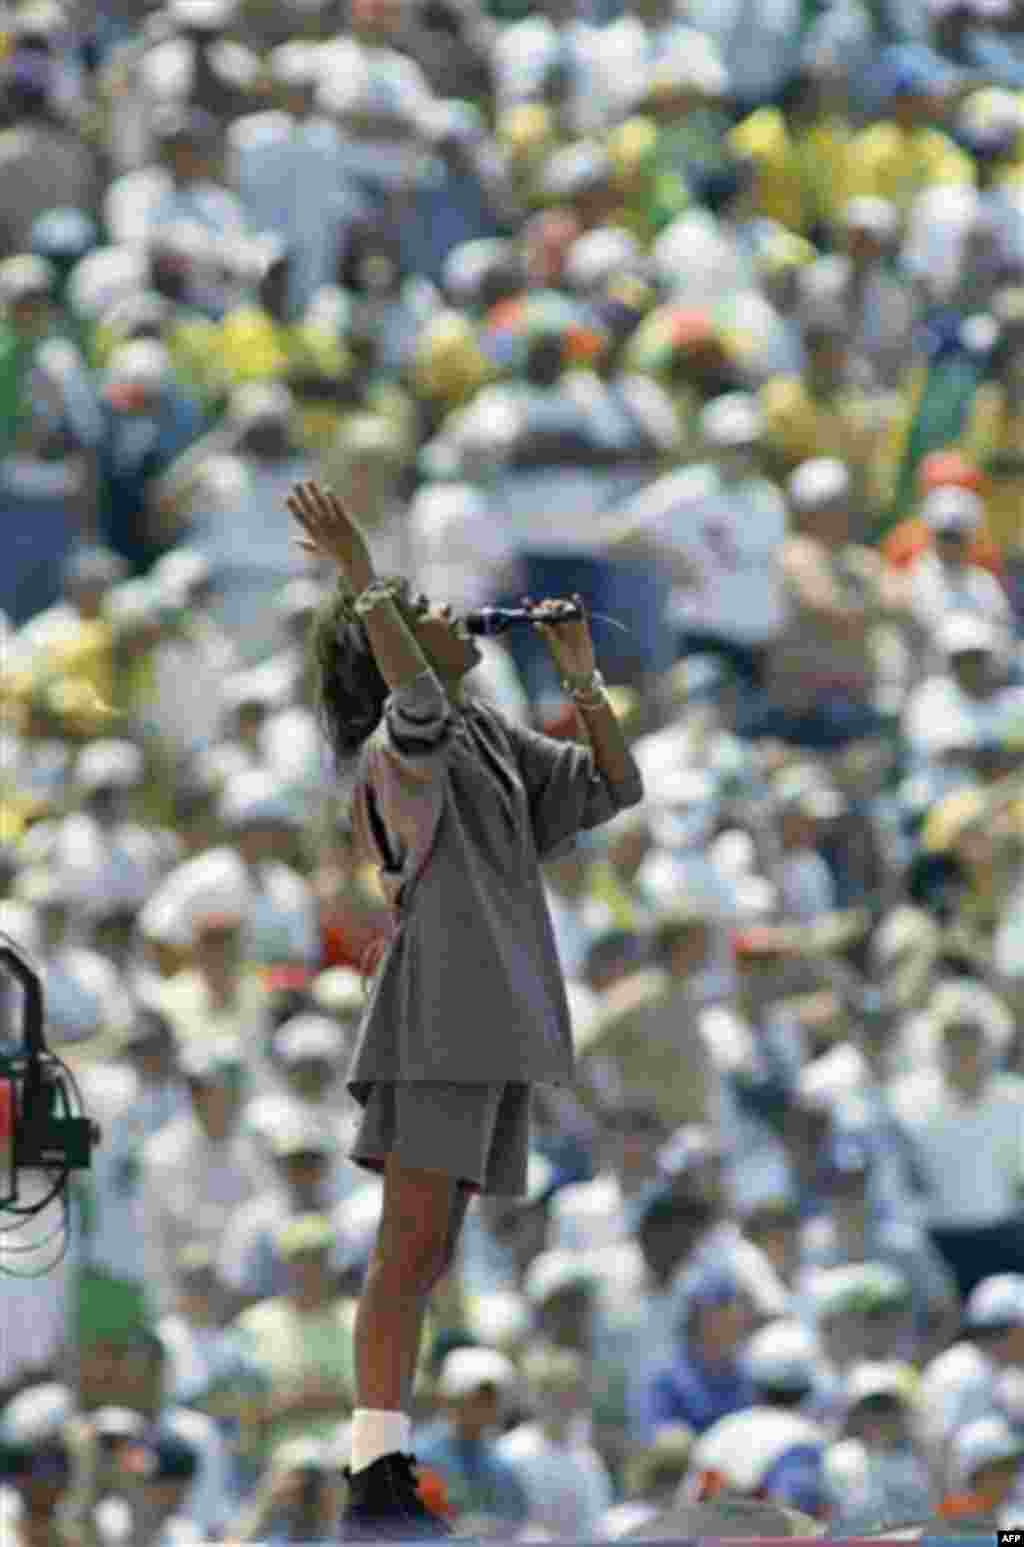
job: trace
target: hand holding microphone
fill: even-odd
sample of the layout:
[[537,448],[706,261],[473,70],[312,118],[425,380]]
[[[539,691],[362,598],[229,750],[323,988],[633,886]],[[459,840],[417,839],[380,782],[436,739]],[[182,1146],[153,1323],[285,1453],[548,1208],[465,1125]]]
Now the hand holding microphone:
[[[484,607],[467,613],[464,618],[465,627],[470,634],[479,637],[495,637],[514,627],[537,623],[539,619],[538,609],[525,607],[517,608]],[[561,602],[556,604],[561,609],[557,616],[552,615],[550,622],[560,623],[581,618],[583,614],[580,608],[573,602]]]

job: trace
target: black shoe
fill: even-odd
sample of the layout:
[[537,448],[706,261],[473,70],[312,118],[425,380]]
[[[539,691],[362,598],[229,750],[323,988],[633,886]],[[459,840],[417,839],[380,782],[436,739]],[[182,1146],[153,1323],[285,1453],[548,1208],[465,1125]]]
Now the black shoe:
[[343,1521],[342,1541],[374,1541],[398,1543],[409,1540],[437,1540],[451,1538],[454,1534],[449,1525],[426,1507],[418,1494],[414,1473],[415,1457],[398,1451],[381,1457],[370,1466],[354,1474],[347,1467],[343,1474],[349,1489],[349,1498]]

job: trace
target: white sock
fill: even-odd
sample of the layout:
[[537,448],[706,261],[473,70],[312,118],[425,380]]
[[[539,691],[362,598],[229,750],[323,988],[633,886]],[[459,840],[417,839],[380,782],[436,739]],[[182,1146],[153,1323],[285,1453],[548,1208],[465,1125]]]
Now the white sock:
[[396,1410],[355,1409],[351,1426],[351,1472],[356,1473],[367,1468],[383,1456],[396,1452],[409,1453],[411,1441],[411,1420],[406,1414]]

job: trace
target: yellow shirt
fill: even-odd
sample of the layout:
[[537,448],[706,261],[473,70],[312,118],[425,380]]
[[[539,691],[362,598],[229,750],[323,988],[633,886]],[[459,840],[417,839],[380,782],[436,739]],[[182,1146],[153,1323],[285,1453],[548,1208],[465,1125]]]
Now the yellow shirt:
[[977,463],[988,476],[990,491],[986,499],[986,528],[1005,554],[1019,554],[1024,546],[1024,407],[1012,413],[1003,390],[997,383],[991,382],[978,387],[960,447],[966,456]]
[[844,204],[851,133],[847,125],[835,116],[824,117],[793,134],[779,109],[765,107],[754,112],[734,128],[728,136],[730,147],[742,156],[752,158],[758,167],[759,208],[762,214],[793,231],[806,235],[819,222],[834,221]]
[[906,212],[915,197],[925,189],[941,185],[973,185],[977,179],[972,159],[957,147],[952,140],[940,131],[929,128],[904,129],[894,122],[886,121],[871,125],[854,136],[849,146],[846,197],[871,196],[889,200],[902,212]]
[[59,678],[89,687],[103,704],[111,704],[114,688],[113,654],[114,638],[110,624],[104,619],[91,620],[79,619],[67,633],[49,640],[36,665],[40,678]]
[[[328,330],[313,322],[279,323],[258,306],[243,305],[230,312],[220,324],[216,346],[222,374],[228,387],[255,382],[285,380],[290,374],[303,373],[343,381],[350,372],[352,359],[343,343]],[[317,402],[299,405],[305,446],[322,450],[330,444],[340,422],[341,410],[334,404]]]

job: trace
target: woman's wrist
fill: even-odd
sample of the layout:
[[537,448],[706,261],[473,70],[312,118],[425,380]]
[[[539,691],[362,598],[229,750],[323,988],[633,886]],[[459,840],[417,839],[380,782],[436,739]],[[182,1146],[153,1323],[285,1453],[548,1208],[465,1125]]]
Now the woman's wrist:
[[363,616],[374,608],[388,602],[393,602],[401,589],[399,582],[373,578],[362,591],[355,595],[353,604],[356,615]]
[[596,666],[586,673],[570,673],[562,681],[563,691],[576,703],[582,706],[589,704],[596,706],[602,702],[605,685],[603,676]]

